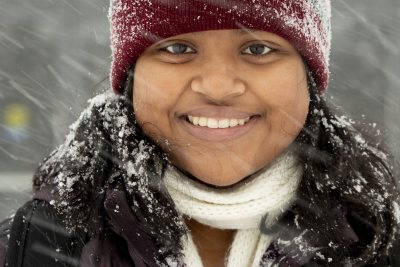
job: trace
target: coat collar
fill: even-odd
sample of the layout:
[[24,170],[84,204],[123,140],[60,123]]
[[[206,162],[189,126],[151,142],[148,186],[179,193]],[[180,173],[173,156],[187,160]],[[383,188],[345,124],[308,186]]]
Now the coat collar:
[[[143,218],[136,216],[129,205],[125,191],[116,189],[108,189],[105,196],[104,205],[108,220],[108,224],[113,232],[126,240],[128,248],[129,254],[136,267],[160,267],[156,260],[157,250],[157,246],[145,232],[139,228],[140,222]],[[291,257],[293,247],[291,248],[280,245],[278,240],[270,245],[263,257],[262,262],[267,261],[270,263],[278,260],[284,257],[289,266],[293,267],[297,266],[301,266],[309,261],[314,255],[309,255],[295,259]],[[337,215],[341,223],[337,226],[340,228],[344,238],[350,242],[356,242],[358,238],[352,227],[348,222],[346,218],[347,211],[337,211]],[[36,192],[34,198],[44,200],[49,202],[55,197],[54,192],[54,186],[47,186]],[[290,237],[286,240],[291,241]]]
[[149,236],[138,227],[140,218],[134,215],[129,205],[124,191],[114,190],[108,190],[106,194],[104,205],[106,212],[109,217],[109,224],[114,232],[122,237],[127,241],[129,254],[134,262],[136,267],[158,267],[155,257],[157,250],[156,246]]

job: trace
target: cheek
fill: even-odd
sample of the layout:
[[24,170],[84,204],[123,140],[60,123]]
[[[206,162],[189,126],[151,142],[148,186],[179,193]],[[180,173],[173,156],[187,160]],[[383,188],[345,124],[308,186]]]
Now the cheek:
[[282,128],[282,132],[292,137],[293,139],[296,138],[299,133],[304,126],[309,110],[309,98],[308,87],[306,77],[290,85],[291,87],[290,94],[286,98],[282,96],[282,99],[287,99],[282,104],[278,110],[280,117]]
[[137,69],[134,78],[133,99],[135,116],[138,123],[144,132],[150,136],[156,136],[161,134],[159,130],[164,128],[164,123],[168,121],[167,112],[167,107],[164,105],[168,96],[161,86],[159,82],[152,77],[152,73],[144,73]]
[[277,136],[285,136],[289,139],[295,139],[303,127],[308,113],[309,103],[309,97],[306,73],[302,64],[294,64],[282,65],[281,69],[271,75],[266,89],[262,93],[262,97],[267,107],[267,119],[271,128]]
[[167,68],[151,62],[147,62],[146,60],[142,60],[137,63],[135,71],[134,80],[133,100],[136,108],[139,112],[140,109],[155,110],[166,109],[168,106],[171,107],[173,102],[179,97],[180,91],[179,91],[183,82],[177,77],[175,69],[171,67]]
[[164,103],[168,96],[166,90],[161,86],[162,82],[158,82],[157,80],[153,79],[147,75],[143,75],[139,72],[140,73],[135,74],[134,81],[133,96],[133,100],[135,111],[142,112],[143,109],[150,109],[157,108],[160,104]]
[[[133,99],[135,116],[137,121],[143,132],[156,142],[170,138],[174,134],[171,125],[174,119],[174,108],[179,99],[180,93],[179,88],[179,81],[173,79],[171,73],[152,64],[139,64],[136,69],[134,78]],[[153,70],[151,72],[147,71],[149,69]]]

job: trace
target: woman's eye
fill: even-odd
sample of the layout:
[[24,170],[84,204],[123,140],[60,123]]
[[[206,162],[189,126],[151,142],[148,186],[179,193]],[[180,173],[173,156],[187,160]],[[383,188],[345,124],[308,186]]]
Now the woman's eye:
[[175,43],[177,44],[172,44],[167,46],[162,49],[163,50],[172,54],[182,54],[191,53],[195,52],[194,49],[193,49],[187,45],[183,44]]
[[241,53],[245,54],[259,56],[265,55],[272,51],[272,49],[267,46],[263,44],[254,44],[249,46]]

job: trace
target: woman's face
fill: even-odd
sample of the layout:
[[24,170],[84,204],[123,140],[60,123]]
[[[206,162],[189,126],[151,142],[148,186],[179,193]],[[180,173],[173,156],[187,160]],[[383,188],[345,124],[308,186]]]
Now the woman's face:
[[290,145],[298,135],[304,124],[308,111],[309,100],[305,67],[301,57],[292,45],[277,35],[261,31],[235,30],[217,30],[185,34],[162,40],[148,48],[139,58],[135,67],[133,97],[135,114],[138,122],[143,131],[169,154],[172,162],[178,167],[188,172],[203,182],[218,186],[228,186],[236,183],[267,165]]

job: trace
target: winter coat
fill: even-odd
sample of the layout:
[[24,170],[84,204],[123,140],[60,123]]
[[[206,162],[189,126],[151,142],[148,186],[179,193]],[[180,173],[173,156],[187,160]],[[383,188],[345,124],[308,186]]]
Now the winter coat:
[[[153,256],[157,247],[138,229],[138,219],[129,206],[125,192],[109,189],[106,194],[104,202],[105,211],[109,218],[110,231],[105,236],[87,240],[84,233],[79,236],[72,236],[64,227],[50,204],[49,194],[38,193],[34,200],[26,204],[16,215],[15,220],[22,215],[23,226],[12,224],[10,220],[4,221],[0,227],[0,266],[34,266],[58,267],[62,266],[101,267],[109,267],[113,266],[124,267],[159,267]],[[274,266],[283,257],[282,253],[291,253],[284,249],[278,239],[269,246],[265,253],[260,266]],[[297,258],[285,257],[285,262],[278,265],[283,267],[319,266],[316,261],[320,255],[316,251]],[[352,223],[349,228],[343,228],[343,235],[351,240],[358,239],[357,235],[366,234],[363,224],[355,218],[347,217]],[[397,244],[393,251],[392,255],[373,266],[400,266],[400,245]],[[7,248],[18,251],[11,255]],[[175,266],[184,266],[179,261]],[[341,262],[333,266],[343,266]],[[20,251],[19,247],[24,247],[24,251]],[[6,259],[9,264],[5,265]],[[29,226],[26,222],[30,222]]]

